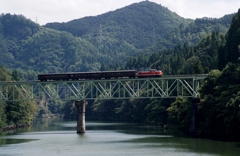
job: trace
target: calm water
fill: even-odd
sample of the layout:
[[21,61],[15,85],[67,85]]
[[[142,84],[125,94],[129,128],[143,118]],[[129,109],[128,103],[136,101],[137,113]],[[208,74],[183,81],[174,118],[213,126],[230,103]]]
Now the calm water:
[[2,134],[0,137],[0,156],[77,156],[155,156],[160,156],[158,155],[167,156],[240,156],[240,143],[234,143],[222,142],[200,139],[194,139],[182,137],[176,137],[165,132],[155,127],[141,126],[132,124],[114,123],[86,122],[87,133],[80,135],[76,133],[76,122],[72,121],[70,122],[50,119],[43,121],[38,121],[30,128],[12,133],[8,134]]

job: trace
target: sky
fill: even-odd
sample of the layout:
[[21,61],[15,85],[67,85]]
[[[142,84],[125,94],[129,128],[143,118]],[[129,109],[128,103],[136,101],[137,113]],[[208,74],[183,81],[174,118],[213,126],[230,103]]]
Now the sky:
[[[122,8],[131,4],[140,2],[146,0],[0,0],[0,13],[7,13],[26,16],[26,18],[38,23],[41,25],[52,22],[67,22],[76,19],[82,18],[88,16],[95,16]],[[240,0],[149,0],[150,2],[154,2],[168,8],[171,11],[176,13],[181,17],[193,19],[205,17],[220,18],[227,14],[236,13],[240,7]]]

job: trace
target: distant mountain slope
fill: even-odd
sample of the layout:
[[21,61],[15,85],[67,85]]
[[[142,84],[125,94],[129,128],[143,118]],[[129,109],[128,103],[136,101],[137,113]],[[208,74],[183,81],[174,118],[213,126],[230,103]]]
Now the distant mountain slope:
[[0,64],[1,64],[9,68],[17,68],[42,72],[54,72],[75,71],[98,70],[100,67],[99,63],[102,58],[96,49],[92,44],[85,40],[78,37],[78,39],[69,33],[55,30],[47,28],[41,27],[37,24],[27,19],[23,16],[4,14],[0,15]]
[[185,26],[194,20],[185,19],[172,12],[165,7],[152,2],[146,1],[141,2],[133,4],[117,10],[110,12],[94,17],[87,17],[79,19],[74,20],[66,23],[49,23],[44,26],[62,31],[66,31],[71,33],[76,36],[78,36],[92,40],[97,37],[103,40],[107,40],[107,38],[114,38],[118,40],[125,41],[138,49],[143,49],[148,47],[154,44],[158,40],[162,38],[169,32],[174,28],[179,26],[180,24]]
[[[194,44],[200,41],[200,39],[214,31],[219,31],[223,33],[226,33],[229,27],[233,15],[229,15],[219,19],[206,18],[194,20],[185,19],[172,12],[165,7],[155,3],[147,1],[133,4],[117,10],[93,17],[88,17],[77,19],[64,23],[49,23],[44,26],[47,27],[62,31],[66,31],[71,33],[75,36],[79,36],[87,39],[96,46],[106,43],[109,43],[113,39],[126,42],[138,49],[144,49],[152,46],[159,42],[163,49],[172,48],[178,44],[182,44],[186,43],[190,44]],[[105,51],[105,49],[100,49],[100,51]]]
[[94,17],[86,17],[81,19],[77,19],[66,23],[50,23],[42,27],[21,15],[0,14],[0,64],[10,68],[16,68],[38,72],[62,72],[89,71],[105,69],[101,67],[118,63],[119,67],[124,65],[130,57],[136,57],[142,54],[149,55],[157,51],[164,49],[172,48],[179,44],[193,44],[197,43],[204,37],[214,31],[218,31],[225,34],[231,22],[232,15],[227,15],[219,19],[204,18],[195,20],[185,19],[172,12],[163,6],[148,1],[144,1],[139,3],[135,3],[126,7]]
[[188,24],[185,28],[182,24],[181,26],[177,28],[177,27],[173,29],[164,36],[164,39],[171,42],[171,44],[175,45],[178,44],[182,44],[186,43],[191,45],[196,44],[199,42],[200,42],[200,40],[213,32],[220,32],[225,34],[228,30],[229,28],[234,14],[228,14],[230,15],[226,15],[221,18],[206,18],[208,17],[203,18],[199,18],[195,20],[192,23]]

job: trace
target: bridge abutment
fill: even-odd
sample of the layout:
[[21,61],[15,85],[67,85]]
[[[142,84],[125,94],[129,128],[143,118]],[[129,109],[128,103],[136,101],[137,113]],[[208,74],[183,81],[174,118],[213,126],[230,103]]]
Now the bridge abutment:
[[75,101],[75,105],[77,108],[78,112],[77,127],[77,133],[85,133],[86,130],[85,125],[85,108],[87,104],[87,101],[83,100],[79,101]]

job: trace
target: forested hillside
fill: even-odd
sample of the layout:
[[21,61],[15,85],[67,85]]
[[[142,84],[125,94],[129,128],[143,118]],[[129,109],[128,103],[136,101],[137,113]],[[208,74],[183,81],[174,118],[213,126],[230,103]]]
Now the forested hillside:
[[223,47],[219,49],[218,53],[219,63],[219,70],[213,70],[210,72],[201,89],[201,105],[199,105],[199,115],[198,124],[199,128],[198,131],[199,135],[204,136],[210,138],[220,138],[225,140],[229,140],[240,141],[240,135],[239,133],[240,129],[240,67],[240,8],[237,14],[233,17],[231,25],[226,36],[226,43]]
[[91,71],[94,70],[94,64],[102,58],[96,52],[95,47],[93,46],[87,41],[83,39],[74,37],[70,33],[62,32],[51,29],[41,27],[22,16],[21,16],[7,14],[0,17],[1,26],[0,33],[1,58],[0,62],[4,65],[9,68],[17,68],[25,70],[43,72],[52,72],[75,71],[83,71],[90,70],[89,67],[91,63]]
[[[0,102],[0,132],[4,126],[7,130],[10,129],[20,126],[20,127],[24,127],[30,125],[35,117],[37,116],[38,112],[38,108],[35,102],[28,100],[30,101],[24,101],[18,102],[14,101]],[[0,81],[16,81],[20,80],[18,76],[16,71],[14,71],[11,73],[7,70],[4,67],[0,66]],[[12,92],[13,91],[10,91],[8,96],[14,98],[11,96]],[[1,88],[1,90],[4,90],[4,88]],[[14,94],[17,96],[18,96],[16,93]]]
[[[213,18],[205,18],[193,20],[189,19],[185,19],[173,12],[172,12],[165,7],[155,3],[147,1],[144,1],[139,3],[135,3],[126,7],[94,17],[87,17],[70,21],[65,23],[49,23],[44,26],[46,27],[69,32],[75,36],[78,36],[87,39],[103,52],[108,51],[109,55],[113,57],[120,50],[116,49],[123,43],[127,43],[138,49],[145,49],[157,44],[162,49],[167,49],[172,48],[179,44],[181,45],[185,44],[196,44],[204,37],[214,31],[226,33],[229,27],[233,15],[227,15],[219,19]],[[119,42],[118,44],[114,43],[115,39]]]
[[[123,68],[129,58],[135,58],[140,55],[149,55],[158,51],[169,48],[173,48],[177,45],[191,45],[199,42],[204,37],[210,34],[214,31],[225,34],[229,26],[232,15],[227,15],[219,19],[204,18],[195,20],[185,19],[172,12],[166,8],[153,2],[145,1],[133,4],[123,8],[94,17],[86,17],[81,19],[77,19],[66,23],[50,23],[43,27],[29,20],[25,17],[21,15],[2,14],[0,17],[0,63],[8,68],[17,69],[20,77],[24,79],[36,79],[37,73],[62,72],[91,71],[104,70],[107,66],[117,63],[116,69]],[[140,67],[150,67],[142,62]],[[134,66],[128,67],[133,68]]]
[[[209,73],[207,77],[202,84],[201,91],[200,89],[201,97],[200,102],[197,106],[197,112],[196,121],[197,125],[196,136],[232,141],[239,141],[240,137],[239,133],[240,129],[240,109],[239,105],[240,99],[240,8],[238,12],[233,18],[230,29],[228,31],[227,35],[214,32],[204,38],[196,46],[177,46],[172,50],[168,50],[160,51],[151,55],[143,55],[129,60],[127,64],[126,68],[139,68],[144,65],[154,68],[163,69],[166,74],[190,74]],[[180,97],[176,99],[127,100],[123,101],[119,100],[108,101],[102,100],[103,101],[96,100],[92,105],[92,111],[98,116],[97,119],[108,120],[115,120],[137,122],[143,122],[162,126],[166,125],[170,128],[176,127],[179,130],[189,133],[192,111],[191,99]],[[153,47],[154,51],[158,51],[157,47]]]
[[82,37],[95,42],[95,46],[102,43],[110,42],[115,39],[119,41],[124,41],[132,45],[138,49],[143,49],[151,46],[155,44],[158,40],[162,40],[164,36],[171,30],[180,26],[185,27],[194,20],[185,19],[172,12],[166,8],[158,4],[147,1],[144,1],[139,3],[135,3],[126,7],[94,17],[86,17],[82,19],[78,19],[65,23],[49,23],[44,26],[55,29],[72,33],[73,35]]
[[[126,69],[137,69],[154,68],[163,70],[164,74],[193,74],[210,73],[202,84],[201,93],[201,101],[198,106],[198,123],[197,135],[203,136],[235,140],[240,140],[239,96],[240,84],[239,50],[240,44],[240,10],[237,14],[227,15],[219,19],[205,18],[193,20],[183,18],[160,5],[147,1],[136,3],[120,9],[97,16],[78,19],[65,23],[50,23],[42,27],[21,15],[0,14],[0,62],[4,67],[0,67],[0,81],[16,81],[20,79],[31,80],[36,79],[37,73],[87,71]],[[113,100],[97,100],[90,102],[87,108],[88,114],[87,118],[103,120],[112,120],[144,123],[165,126],[174,126],[184,131],[189,131],[191,111],[190,113],[191,99],[180,98],[175,99]],[[56,101],[46,102],[44,98],[38,105],[31,102],[12,102],[0,103],[0,128],[6,125],[22,123],[27,124],[37,115],[44,116],[51,114],[64,114],[67,119],[74,119],[76,112],[71,102],[64,105],[62,101]]]
[[[212,69],[218,69],[218,50],[220,47],[225,45],[225,35],[217,32],[213,32],[201,40],[197,45],[193,46],[187,46],[186,44],[182,46],[177,46],[173,49],[165,50],[161,51],[161,49],[156,46],[150,49],[138,57],[134,58],[130,58],[127,63],[125,68],[130,69],[132,68],[137,69],[142,69],[146,66],[150,68],[160,69],[164,71],[164,74],[168,75],[189,74],[199,74],[208,73]],[[153,55],[148,55],[149,50],[154,51],[159,51],[152,54]]]
[[[137,69],[144,70],[143,66],[144,67],[154,68],[163,70],[166,75],[196,74],[208,73],[213,69],[218,69],[218,49],[226,44],[226,40],[225,39],[225,35],[218,33],[214,32],[201,40],[198,45],[192,46],[176,46],[174,49],[164,50],[161,51],[157,46],[147,50],[159,51],[148,56],[148,51],[147,53],[135,58],[131,58],[127,63],[124,69]],[[93,104],[90,103],[95,116],[99,119],[106,120],[115,120],[137,122],[144,122],[150,124],[158,125],[162,126],[170,124],[174,124],[183,130],[189,131],[191,103],[190,99],[184,99],[180,97],[177,100],[173,99],[163,99],[125,100],[126,101],[120,100],[97,100],[93,102]],[[117,66],[112,65],[111,68],[106,66],[106,70],[110,70],[112,68],[117,68]],[[179,115],[175,113],[180,113],[179,119],[173,118]]]

